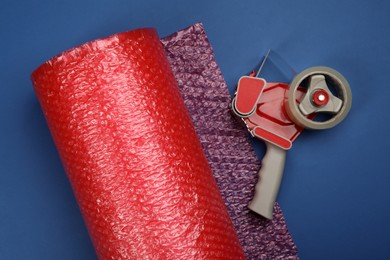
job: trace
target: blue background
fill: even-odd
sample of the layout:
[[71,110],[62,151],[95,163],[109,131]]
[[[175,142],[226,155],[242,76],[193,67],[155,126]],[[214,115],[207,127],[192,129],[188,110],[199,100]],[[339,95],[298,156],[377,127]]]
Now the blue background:
[[302,259],[390,259],[390,218],[389,107],[390,88],[389,84],[390,64],[390,1],[338,0],[287,1],[275,0],[245,1],[99,1],[12,1],[2,0],[0,4],[0,119],[0,259],[95,259],[96,256],[30,82],[29,75],[39,64],[61,51],[90,40],[119,32],[142,27],[156,27],[161,37],[202,20],[215,52],[216,59],[232,92],[238,78],[257,63],[268,48],[274,49],[297,71],[316,65],[325,65],[337,69],[349,80],[353,94],[353,106],[348,118],[335,128],[324,131],[306,131],[297,140],[288,154],[283,182],[278,200],[285,214],[288,226],[297,245]]

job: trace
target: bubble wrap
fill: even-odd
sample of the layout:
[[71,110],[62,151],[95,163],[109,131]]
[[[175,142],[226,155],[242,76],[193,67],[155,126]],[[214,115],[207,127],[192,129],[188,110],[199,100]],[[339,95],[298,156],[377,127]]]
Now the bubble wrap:
[[[87,43],[63,53],[40,66],[32,75],[33,84],[66,172],[70,181],[99,259],[243,259],[244,255],[235,231],[192,124],[161,44],[154,29],[139,29]],[[210,135],[206,135],[207,141],[212,141]],[[191,65],[191,71],[198,69]],[[208,44],[202,41],[203,48]]]
[[254,187],[257,181],[257,172],[260,167],[260,163],[249,141],[246,129],[234,119],[228,108],[231,102],[231,98],[221,73],[215,60],[213,52],[201,23],[195,25],[162,39],[172,69],[180,88],[186,105],[192,118],[197,132],[222,194],[244,250],[248,259],[297,259],[297,249],[289,233],[279,205],[275,203],[273,220],[269,221],[251,212],[247,207],[254,194]]

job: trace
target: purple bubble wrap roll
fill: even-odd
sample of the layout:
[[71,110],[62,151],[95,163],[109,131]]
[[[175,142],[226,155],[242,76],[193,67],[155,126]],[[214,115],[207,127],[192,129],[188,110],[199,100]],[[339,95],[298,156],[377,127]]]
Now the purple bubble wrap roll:
[[162,40],[170,64],[188,110],[192,118],[195,128],[215,177],[228,210],[239,237],[240,242],[243,247],[248,259],[298,259],[296,247],[288,231],[281,209],[276,202],[272,221],[266,220],[248,210],[247,206],[253,195],[260,163],[251,145],[245,130],[230,113],[229,108],[231,98],[221,72],[215,60],[213,51],[203,28],[202,24],[196,24],[188,28],[170,35]]

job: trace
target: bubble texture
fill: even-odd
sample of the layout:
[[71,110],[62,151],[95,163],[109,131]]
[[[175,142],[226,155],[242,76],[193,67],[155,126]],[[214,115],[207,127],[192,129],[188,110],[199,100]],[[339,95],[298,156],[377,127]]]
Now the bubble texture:
[[195,25],[162,39],[170,64],[183,96],[185,103],[194,123],[198,135],[231,217],[246,255],[248,259],[298,259],[296,247],[289,233],[280,206],[275,202],[273,220],[269,221],[251,212],[246,206],[253,197],[255,185],[257,181],[257,172],[260,167],[260,163],[249,141],[247,131],[231,114],[229,108],[231,98],[220,70],[215,60],[213,52],[201,23]]
[[[140,29],[114,35],[110,37],[90,42],[60,54],[42,65],[32,75],[33,84],[66,172],[70,181],[99,259],[244,259],[244,254],[212,173],[197,136],[173,75],[162,45],[154,29]],[[225,86],[218,83],[222,80],[218,74],[215,83],[204,68],[204,61],[213,56],[207,41],[188,31],[187,38],[201,39],[188,46],[176,46],[187,66],[175,68],[175,72],[191,68],[191,73],[183,71],[182,80],[186,80],[186,86],[182,84],[187,105],[195,101],[226,110],[225,104],[199,96],[205,94],[213,97],[226,90]],[[223,120],[231,120],[212,114],[207,124],[211,129],[204,128],[199,133],[205,148],[216,140],[221,145],[220,139],[226,134]],[[229,157],[229,150],[210,148],[218,160]],[[232,167],[234,174],[245,174],[246,167],[252,167],[245,158],[241,165],[241,170]],[[197,44],[201,46],[202,56],[192,56]],[[222,136],[217,131],[214,136],[203,132],[221,128]],[[234,164],[226,160],[220,167],[228,169]],[[208,66],[217,72],[217,66],[213,60]],[[194,119],[204,118],[206,114],[196,113]],[[203,91],[199,93],[200,80],[208,80],[202,85]],[[200,58],[199,63],[194,62],[193,58]],[[222,192],[226,194],[226,188],[222,185]],[[191,100],[185,96],[199,97]],[[218,117],[214,126],[212,120]],[[229,196],[234,201],[236,196]]]

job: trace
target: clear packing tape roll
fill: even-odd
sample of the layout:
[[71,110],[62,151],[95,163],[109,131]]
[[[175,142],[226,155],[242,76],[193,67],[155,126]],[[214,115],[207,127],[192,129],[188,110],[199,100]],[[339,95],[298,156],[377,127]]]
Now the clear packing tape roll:
[[201,24],[197,24],[160,40],[154,29],[141,29],[117,34],[107,38],[90,42],[60,54],[40,66],[32,75],[34,87],[77,200],[99,259],[244,259],[261,259],[273,258],[293,259],[297,258],[295,246],[287,229],[279,206],[275,204],[274,220],[270,222],[260,218],[249,211],[246,206],[253,194],[259,162],[243,130],[231,116],[227,107],[231,99]]

